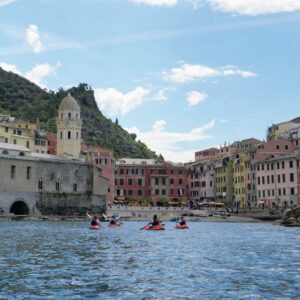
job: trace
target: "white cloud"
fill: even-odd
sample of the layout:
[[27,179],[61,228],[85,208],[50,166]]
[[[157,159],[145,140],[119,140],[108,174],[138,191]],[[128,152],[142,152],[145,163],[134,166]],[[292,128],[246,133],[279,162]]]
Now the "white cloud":
[[48,76],[56,73],[56,69],[60,66],[60,63],[58,63],[54,66],[51,65],[47,63],[43,63],[45,64],[37,64],[32,70],[28,71],[25,75],[26,78],[31,81],[43,88],[46,88],[46,86],[44,82],[43,81],[44,78]]
[[114,88],[102,89],[95,89],[95,95],[97,103],[99,108],[102,112],[112,116],[113,115],[117,115],[119,114],[124,115],[140,106],[147,98],[149,94],[149,90],[145,89],[141,87],[138,87],[133,90],[125,94]]
[[256,74],[252,72],[238,69],[236,66],[227,66],[219,68],[213,68],[202,65],[198,65],[184,64],[180,67],[175,67],[170,70],[163,73],[163,77],[165,80],[180,84],[187,83],[197,80],[207,78],[221,76],[240,76],[245,78],[252,77],[256,76]]
[[3,6],[10,4],[14,2],[16,2],[16,0],[0,0],[0,7]]
[[208,96],[207,93],[203,92],[192,91],[188,93],[187,94],[187,99],[186,99],[189,106],[194,106],[206,100]]
[[229,12],[246,15],[253,15],[273,13],[287,12],[291,12],[295,11],[300,10],[300,0],[207,0],[212,4],[214,8],[225,12]]
[[137,134],[137,138],[148,145],[149,147],[157,152],[162,154],[166,160],[186,162],[184,161],[194,160],[194,154],[195,150],[191,149],[185,149],[179,144],[189,142],[195,142],[207,139],[211,137],[205,133],[216,125],[216,120],[213,120],[206,124],[197,128],[195,128],[187,132],[170,132],[165,130],[167,123],[163,120],[155,122],[151,131],[143,132],[138,129],[139,128],[134,127],[126,129],[128,132]]
[[175,6],[179,3],[178,2],[177,0],[131,0],[131,2],[133,2],[137,4],[143,4],[151,6],[163,6],[170,7]]
[[35,25],[29,25],[26,30],[26,41],[28,45],[32,48],[34,53],[39,53],[42,51],[43,47],[40,37],[39,30],[38,32],[38,27]]
[[19,75],[22,73],[18,70],[17,66],[10,64],[8,64],[4,62],[0,62],[0,67],[4,70],[10,72],[12,72]]
[[167,99],[166,95],[165,97],[165,91],[167,90],[163,89],[160,89],[162,90],[159,90],[157,94],[154,96],[154,100],[161,102],[166,101]]

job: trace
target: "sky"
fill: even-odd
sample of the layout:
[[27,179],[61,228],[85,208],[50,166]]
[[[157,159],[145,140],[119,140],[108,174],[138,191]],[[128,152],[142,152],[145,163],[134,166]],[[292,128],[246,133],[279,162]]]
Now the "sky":
[[300,65],[300,0],[80,0],[0,0],[0,65],[3,69],[14,72],[47,89],[57,90],[61,87],[66,88],[83,83],[89,84],[94,90],[97,103],[103,114],[114,121],[118,119],[119,124],[130,132],[137,134],[137,138],[146,143],[150,148],[163,155],[166,160],[186,162],[195,159],[193,152],[252,137],[265,140],[267,126],[299,117]]

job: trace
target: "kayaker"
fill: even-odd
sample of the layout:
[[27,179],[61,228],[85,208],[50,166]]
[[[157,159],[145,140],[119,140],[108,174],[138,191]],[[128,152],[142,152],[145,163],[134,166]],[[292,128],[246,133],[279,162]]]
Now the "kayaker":
[[185,216],[181,216],[181,218],[178,223],[179,223],[180,226],[186,225],[186,221],[184,217]]
[[110,220],[110,225],[116,225],[117,224],[117,220],[115,216],[113,215]]
[[160,223],[160,221],[156,214],[153,216],[153,221],[148,224],[148,225],[153,226],[151,227],[158,226]]
[[94,216],[91,222],[91,226],[100,226],[99,220],[97,216]]

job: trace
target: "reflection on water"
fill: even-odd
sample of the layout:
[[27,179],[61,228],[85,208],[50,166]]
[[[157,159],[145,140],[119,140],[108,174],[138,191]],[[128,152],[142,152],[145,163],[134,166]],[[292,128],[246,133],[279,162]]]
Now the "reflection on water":
[[267,224],[192,223],[189,230],[183,231],[173,229],[174,223],[167,223],[167,230],[160,232],[140,231],[141,223],[133,222],[125,223],[123,228],[111,229],[106,227],[99,231],[91,231],[87,229],[88,224],[81,222],[0,222],[0,299],[84,299],[88,298],[105,299],[299,299],[300,291],[300,229],[277,227]]

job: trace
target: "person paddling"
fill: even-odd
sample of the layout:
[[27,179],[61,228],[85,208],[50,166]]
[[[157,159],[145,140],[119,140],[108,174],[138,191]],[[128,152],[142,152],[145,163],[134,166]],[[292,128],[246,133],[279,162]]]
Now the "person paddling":
[[184,217],[185,216],[181,216],[180,220],[178,222],[180,226],[186,225],[186,221]]
[[114,214],[110,219],[110,225],[117,225],[117,220]]
[[148,225],[152,226],[152,227],[160,225],[160,221],[156,214],[153,216],[153,218],[152,223],[151,221]]
[[97,216],[94,216],[91,222],[91,226],[100,226],[100,224],[99,220]]

